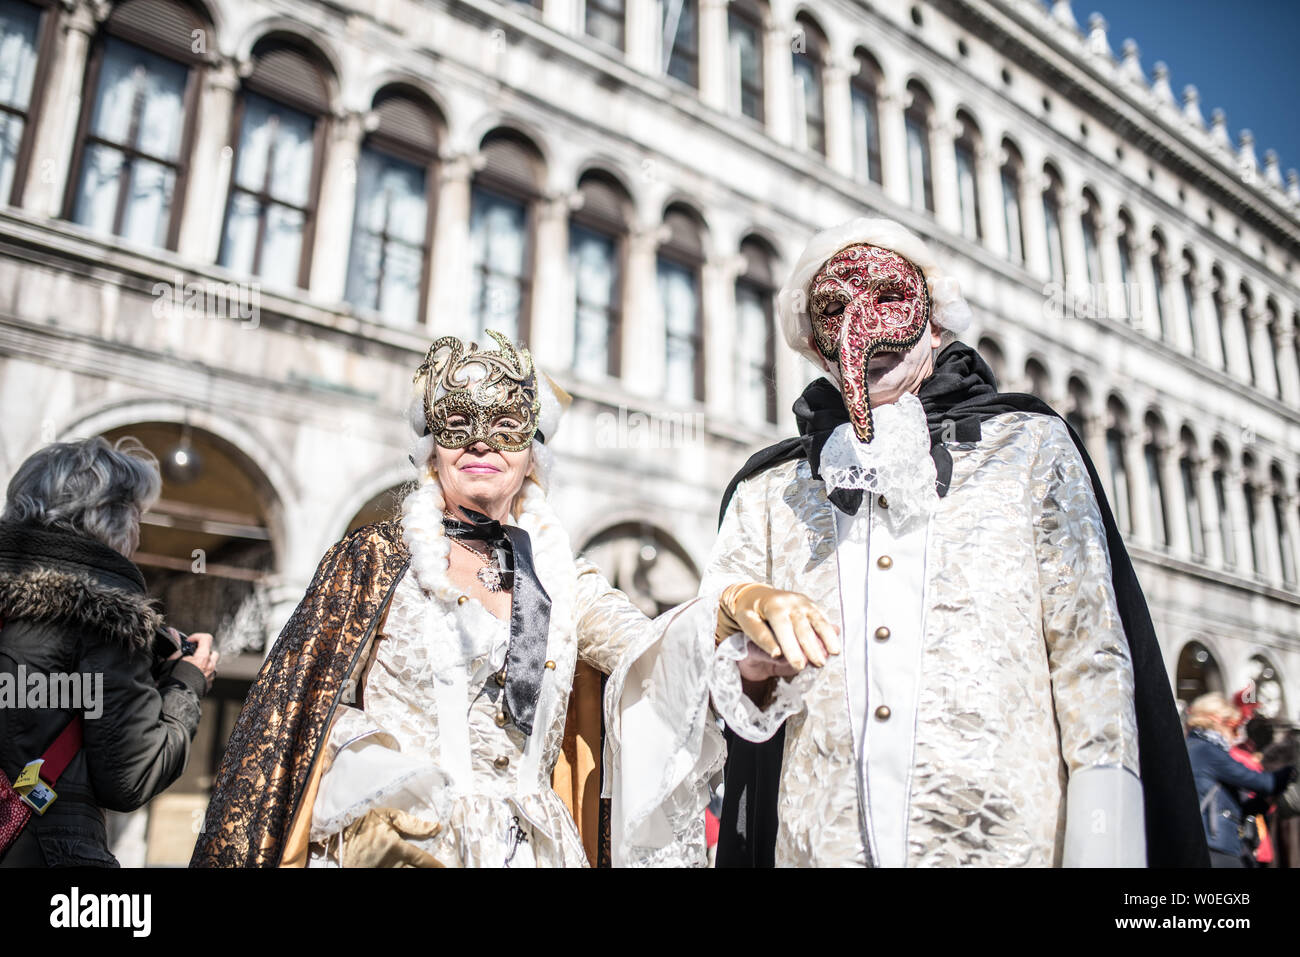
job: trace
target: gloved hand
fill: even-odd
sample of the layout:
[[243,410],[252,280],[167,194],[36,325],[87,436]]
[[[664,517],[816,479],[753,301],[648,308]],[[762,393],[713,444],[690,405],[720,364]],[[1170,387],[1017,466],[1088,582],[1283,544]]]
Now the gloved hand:
[[753,582],[730,585],[720,596],[715,637],[718,643],[740,631],[772,659],[782,658],[797,673],[810,661],[818,667],[824,666],[830,655],[839,654],[841,649],[838,633],[814,603],[804,595]]

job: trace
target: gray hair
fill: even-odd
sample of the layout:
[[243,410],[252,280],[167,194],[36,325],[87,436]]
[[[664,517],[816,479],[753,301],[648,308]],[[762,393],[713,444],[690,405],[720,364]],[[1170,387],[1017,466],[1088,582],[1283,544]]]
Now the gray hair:
[[135,438],[125,437],[112,444],[99,435],[86,440],[49,444],[22,462],[9,484],[2,521],[33,524],[88,536],[129,557],[138,546],[140,516],[157,500],[162,490],[157,458]]

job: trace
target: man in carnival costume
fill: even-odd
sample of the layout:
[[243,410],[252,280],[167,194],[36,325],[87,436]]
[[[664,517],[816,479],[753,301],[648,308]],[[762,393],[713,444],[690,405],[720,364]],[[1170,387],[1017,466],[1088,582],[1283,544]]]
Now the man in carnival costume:
[[919,238],[892,221],[859,218],[815,235],[777,299],[783,333],[789,345],[828,373],[808,386],[794,406],[800,435],[754,455],[730,484],[723,501],[720,534],[701,588],[702,603],[738,581],[757,581],[806,594],[842,626],[842,653],[820,668],[756,685],[727,674],[721,660],[753,659],[756,650],[739,634],[721,643],[708,685],[727,726],[728,754],[719,865],[1003,866],[1205,866],[1207,855],[1177,713],[1145,602],[1092,463],[1078,435],[1046,404],[1028,395],[999,393],[988,365],[956,337],[970,322],[970,309]]
[[[533,367],[531,355],[493,331],[499,349],[484,352],[451,336],[436,340],[415,376],[410,412],[417,482],[403,502],[401,520],[358,528],[329,550],[253,685],[224,755],[191,866],[586,866],[594,854],[593,816],[574,799],[572,760],[561,760],[573,677],[579,661],[614,675],[619,697],[642,707],[605,712],[626,748],[657,760],[656,729],[665,723],[635,664],[651,669],[657,654],[689,659],[695,646],[712,652],[714,627],[726,634],[733,610],[762,641],[795,610],[816,615],[799,595],[718,612],[708,628],[670,613],[651,623],[587,561],[576,558],[547,498],[553,436],[568,396]],[[702,710],[687,721],[680,742],[692,755],[655,797],[672,815],[656,861],[614,834],[614,853],[625,863],[697,863],[703,858],[707,781],[723,766],[722,738]],[[574,712],[599,719],[599,682],[593,700]],[[621,690],[629,672],[640,682],[631,694]],[[680,712],[666,702],[675,724],[681,731]]]

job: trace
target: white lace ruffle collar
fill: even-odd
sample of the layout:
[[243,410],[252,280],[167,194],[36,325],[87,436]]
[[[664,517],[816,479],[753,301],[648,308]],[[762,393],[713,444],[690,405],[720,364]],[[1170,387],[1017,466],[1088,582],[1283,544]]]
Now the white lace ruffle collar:
[[887,513],[891,520],[901,525],[917,518],[927,517],[938,505],[937,474],[930,452],[930,439],[923,407],[916,395],[906,392],[895,402],[872,408],[875,433],[871,443],[861,443],[849,422],[837,426],[823,447],[820,462],[820,474],[828,489],[853,489],[886,496],[889,506]]

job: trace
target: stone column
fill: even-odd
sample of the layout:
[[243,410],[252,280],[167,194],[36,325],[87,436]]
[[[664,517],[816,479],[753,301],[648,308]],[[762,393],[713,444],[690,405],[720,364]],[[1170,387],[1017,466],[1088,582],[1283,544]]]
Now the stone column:
[[1221,326],[1224,318],[1216,309],[1214,298],[1216,284],[1212,274],[1197,274],[1195,290],[1197,300],[1197,312],[1201,320],[1203,355],[1207,364],[1220,369],[1227,369],[1229,357],[1224,354],[1223,342],[1226,337],[1222,335]]
[[1114,318],[1121,318],[1125,322],[1132,324],[1132,318],[1128,313],[1128,303],[1124,286],[1119,249],[1120,224],[1114,216],[1108,214],[1098,227],[1098,242],[1103,275],[1100,288],[1096,292],[1096,306],[1098,313]]
[[706,263],[702,270],[702,297],[705,320],[703,346],[706,359],[705,400],[711,414],[725,420],[736,418],[737,359],[735,282],[746,266],[744,254],[736,254],[721,261]]
[[982,232],[984,246],[1000,258],[1004,256],[1007,245],[1006,229],[1001,182],[1002,151],[1000,147],[988,147],[981,143],[976,153],[977,175]]
[[1300,511],[1297,507],[1298,500],[1296,495],[1289,490],[1293,485],[1283,491],[1283,516],[1290,544],[1290,556],[1291,578],[1286,583],[1290,589],[1295,590],[1300,579]]
[[629,392],[656,397],[662,394],[665,370],[665,322],[657,281],[656,267],[658,246],[671,237],[671,230],[664,224],[655,224],[629,233],[628,247],[625,320],[623,330],[622,352],[624,369],[623,384]]
[[910,206],[910,190],[908,158],[904,112],[911,95],[895,88],[887,78],[878,94],[879,130],[884,190],[888,196],[903,206]]
[[835,59],[823,68],[823,82],[824,110],[826,125],[826,145],[828,165],[843,176],[851,178],[853,174],[853,140],[852,105],[850,78],[860,69],[860,64],[855,58]]
[[1026,168],[1023,172],[1023,180],[1021,184],[1021,216],[1025,239],[1026,268],[1034,275],[1045,280],[1050,277],[1050,267],[1047,248],[1046,229],[1042,193],[1048,182],[1043,173]]
[[1198,495],[1201,502],[1201,513],[1206,555],[1206,564],[1213,568],[1228,568],[1221,529],[1222,525],[1213,479],[1213,463],[1209,460],[1202,459],[1195,462]]
[[1165,523],[1168,530],[1168,545],[1170,553],[1178,557],[1190,560],[1192,556],[1187,517],[1188,505],[1183,487],[1178,444],[1166,441],[1161,444],[1159,451],[1166,506]]
[[1138,283],[1139,290],[1138,294],[1139,310],[1134,322],[1135,327],[1154,340],[1163,340],[1160,327],[1163,320],[1157,308],[1155,287],[1156,277],[1150,258],[1155,248],[1149,240],[1145,240],[1140,243],[1134,243],[1132,247],[1133,269],[1133,280]]
[[584,25],[582,21],[584,10],[582,0],[543,0],[542,21],[559,32],[580,38],[584,33]]
[[336,114],[331,125],[317,207],[317,220],[313,250],[309,289],[314,298],[328,302],[342,302],[344,297],[356,200],[359,154],[364,134],[377,126],[378,116],[350,110]]
[[99,23],[108,12],[107,6],[81,1],[69,10],[55,6],[58,36],[53,53],[55,57],[34,137],[32,156],[22,194],[22,207],[33,213],[53,218],[61,216],[64,197],[67,189],[74,142],[82,108],[82,94],[88,49]]
[[1236,570],[1246,578],[1255,574],[1255,561],[1247,512],[1244,481],[1245,476],[1239,467],[1232,467],[1225,477],[1227,503],[1230,511],[1235,541]]
[[469,234],[472,176],[486,164],[480,153],[445,153],[441,158],[438,190],[437,221],[431,254],[431,288],[426,324],[430,334],[466,337],[473,334],[468,301],[469,288],[468,271],[470,267]]
[[1256,388],[1262,393],[1271,397],[1279,397],[1279,387],[1273,361],[1273,345],[1266,320],[1267,313],[1257,306],[1244,313],[1247,345],[1252,355],[1256,374]]
[[1293,407],[1300,404],[1300,362],[1295,345],[1297,332],[1296,325],[1296,314],[1292,313],[1289,319],[1285,317],[1281,319],[1281,327],[1277,344],[1281,380],[1279,384],[1283,401]]
[[793,115],[794,111],[792,35],[793,23],[789,20],[774,21],[763,30],[764,55],[763,61],[765,96],[765,123],[768,133],[775,141],[788,146],[794,143]]
[[653,76],[661,76],[665,73],[662,59],[663,6],[660,0],[626,0],[625,43],[625,53],[629,67]]
[[1140,426],[1133,426],[1125,437],[1125,453],[1129,466],[1128,470],[1133,524],[1133,536],[1136,542],[1145,547],[1152,548],[1156,546],[1155,530],[1152,521],[1152,506],[1145,453],[1145,429]]
[[702,102],[720,111],[728,111],[733,108],[728,98],[730,77],[728,71],[730,62],[728,36],[727,0],[699,0],[699,72],[700,98]]
[[1067,189],[1061,205],[1060,215],[1061,221],[1063,256],[1067,289],[1073,292],[1084,287],[1088,281],[1087,269],[1082,230],[1082,215],[1084,204],[1076,189]]
[[178,242],[178,253],[183,259],[212,264],[218,258],[233,161],[231,142],[235,98],[240,84],[235,61],[224,57],[207,69],[199,100],[200,117],[190,161],[190,174]]
[[1270,477],[1267,484],[1261,483],[1258,503],[1260,522],[1261,570],[1267,581],[1272,584],[1280,586],[1283,580],[1280,550],[1280,532],[1274,512],[1272,497],[1275,487]]
[[930,125],[931,176],[933,187],[936,220],[944,228],[956,235],[961,235],[961,217],[958,193],[955,147],[955,140],[961,129],[953,119],[938,120],[937,109]]
[[1196,328],[1195,335],[1196,348],[1193,345],[1193,328],[1197,318],[1189,313],[1187,299],[1183,290],[1183,282],[1187,269],[1186,259],[1179,259],[1169,263],[1167,267],[1167,300],[1169,304],[1172,321],[1172,342],[1178,350],[1190,355],[1199,355],[1203,353],[1200,330]]
[[528,346],[543,368],[565,368],[571,364],[574,334],[574,281],[568,266],[568,228],[570,212],[582,205],[582,193],[574,191],[550,197],[537,203],[536,248],[529,323]]

